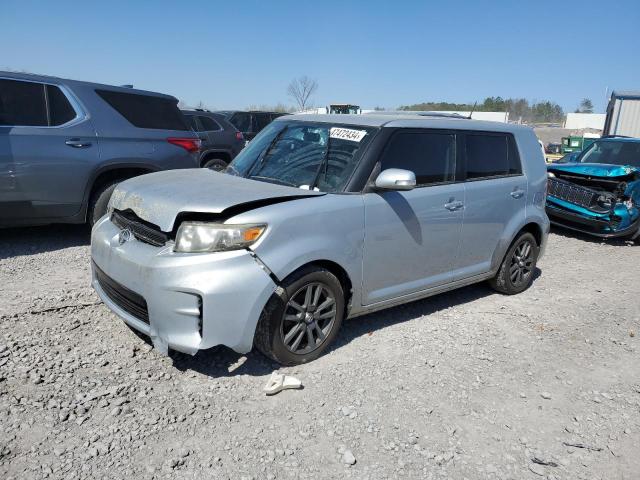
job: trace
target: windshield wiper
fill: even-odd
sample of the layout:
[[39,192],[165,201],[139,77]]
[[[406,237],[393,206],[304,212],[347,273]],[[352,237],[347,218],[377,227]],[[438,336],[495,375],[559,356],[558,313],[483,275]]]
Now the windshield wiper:
[[284,125],[286,126],[274,137],[265,150],[263,150],[252,167],[249,170],[245,178],[251,178],[253,172],[256,168],[256,166],[259,167],[256,172],[256,174],[259,173],[268,155],[268,154],[275,145],[282,135],[288,128],[288,125]]
[[247,178],[253,179],[257,179],[266,181],[270,183],[273,183],[283,185],[290,186],[298,188],[296,184],[289,182],[276,178],[265,176],[264,176],[253,175]]
[[330,129],[328,132],[329,134],[327,138],[327,142],[325,150],[319,166],[314,179],[310,185],[309,190],[313,190],[315,189],[320,178],[321,171],[324,169],[323,176],[324,174],[325,180],[327,174],[330,145]]

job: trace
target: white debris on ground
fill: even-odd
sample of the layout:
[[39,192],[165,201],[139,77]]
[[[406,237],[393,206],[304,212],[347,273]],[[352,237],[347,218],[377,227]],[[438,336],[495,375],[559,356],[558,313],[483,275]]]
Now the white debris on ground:
[[[244,356],[219,347],[192,357],[173,353],[169,359],[159,355],[103,306],[89,287],[89,249],[85,229],[73,227],[2,230],[0,236],[0,479],[215,478],[248,479],[416,478],[435,479],[551,479],[636,478],[640,467],[640,386],[638,340],[640,318],[639,247],[613,241],[605,243],[561,232],[553,234],[533,288],[521,295],[506,298],[481,284],[346,322],[335,348],[318,360],[299,367],[281,368],[254,352]],[[274,370],[305,380],[303,389],[267,397],[261,389]]]

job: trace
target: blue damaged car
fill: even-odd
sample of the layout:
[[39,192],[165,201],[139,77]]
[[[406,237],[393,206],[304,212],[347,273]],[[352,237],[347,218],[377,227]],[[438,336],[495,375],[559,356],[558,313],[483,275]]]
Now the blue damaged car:
[[627,237],[637,240],[640,235],[640,139],[632,138],[613,137],[600,139],[588,147],[570,162],[552,164],[547,167],[548,175],[548,183],[546,211],[550,220],[553,224],[605,238],[616,237]]

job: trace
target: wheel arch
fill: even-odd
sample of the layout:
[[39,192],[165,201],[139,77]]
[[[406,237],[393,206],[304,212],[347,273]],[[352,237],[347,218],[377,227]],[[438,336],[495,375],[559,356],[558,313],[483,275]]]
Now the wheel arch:
[[144,166],[133,164],[124,164],[111,166],[99,170],[95,172],[90,181],[86,190],[83,205],[84,212],[83,213],[84,220],[87,221],[87,216],[89,209],[89,205],[94,194],[107,183],[114,181],[122,181],[140,175],[153,172],[158,170],[148,166]]
[[512,243],[521,233],[526,232],[530,233],[534,236],[539,248],[542,244],[543,238],[543,231],[542,227],[538,224],[534,222],[529,222],[522,227],[516,234],[513,238]]
[[[518,226],[512,226],[512,229],[507,229],[506,235],[502,238],[494,252],[491,264],[491,270],[494,274],[498,269],[509,249],[513,244],[514,241],[524,232],[532,233],[539,247],[543,249],[544,233],[543,227],[538,222],[530,220]],[[514,233],[509,234],[509,230]]]
[[353,296],[353,283],[346,269],[338,263],[334,261],[326,259],[316,259],[302,264],[295,268],[284,277],[285,278],[304,268],[311,266],[316,266],[327,270],[337,277],[342,287],[345,298],[345,318],[347,317],[350,309]]

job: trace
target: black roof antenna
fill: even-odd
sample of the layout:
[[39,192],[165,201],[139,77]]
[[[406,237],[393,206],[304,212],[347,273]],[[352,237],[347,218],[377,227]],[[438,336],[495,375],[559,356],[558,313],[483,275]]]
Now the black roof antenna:
[[467,118],[467,119],[471,119],[476,107],[478,102],[476,101],[473,106]]

